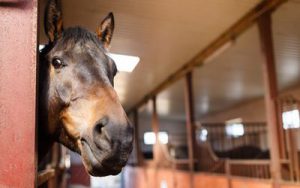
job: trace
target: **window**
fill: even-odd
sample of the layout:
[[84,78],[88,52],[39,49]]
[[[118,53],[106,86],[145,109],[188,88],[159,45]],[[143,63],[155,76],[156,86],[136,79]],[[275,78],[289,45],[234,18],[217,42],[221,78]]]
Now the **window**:
[[294,109],[294,110],[287,111],[282,113],[283,124],[283,128],[286,129],[298,128],[300,127],[299,116],[299,111],[298,109]]
[[160,183],[160,188],[168,188],[168,184],[167,184],[166,180],[162,180]]
[[95,188],[103,188],[112,187],[116,188],[117,187],[121,187],[122,177],[122,173],[117,174],[119,175],[113,175],[102,177],[96,177],[90,176],[90,187]]
[[226,124],[225,131],[228,136],[236,137],[243,136],[245,132],[244,129],[244,125],[240,122],[242,122],[242,119],[241,118],[237,118],[237,119],[230,120],[226,122]]
[[[147,145],[151,145],[155,144],[156,138],[156,137],[154,132],[145,132],[144,135],[144,143]],[[160,143],[165,144],[169,143],[168,142],[168,136],[167,132],[159,132],[158,135]]]
[[207,141],[208,132],[207,129],[203,128],[200,130],[200,134],[197,136],[199,136],[199,140],[203,142]]

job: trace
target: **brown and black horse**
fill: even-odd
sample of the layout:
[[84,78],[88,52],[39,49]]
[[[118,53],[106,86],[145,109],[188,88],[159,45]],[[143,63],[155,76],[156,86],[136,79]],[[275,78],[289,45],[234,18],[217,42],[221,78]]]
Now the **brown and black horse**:
[[45,15],[45,31],[49,39],[49,44],[40,52],[39,67],[39,103],[38,138],[39,160],[46,154],[49,149],[54,142],[58,142],[81,155],[83,163],[86,169],[91,175],[98,176],[102,176],[119,173],[126,163],[132,149],[133,135],[133,129],[120,103],[117,95],[113,87],[113,80],[117,70],[114,62],[107,54],[107,50],[111,40],[114,28],[114,20],[112,12],[105,18],[94,33],[80,27],[75,27],[63,29],[61,9],[57,0],[50,0],[46,8]]

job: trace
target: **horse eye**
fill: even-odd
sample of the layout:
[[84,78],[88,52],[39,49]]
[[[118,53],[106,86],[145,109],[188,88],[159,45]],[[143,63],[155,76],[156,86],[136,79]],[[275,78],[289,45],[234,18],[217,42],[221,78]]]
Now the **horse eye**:
[[63,67],[64,65],[62,60],[58,58],[54,58],[52,61],[52,64],[56,70],[57,69]]

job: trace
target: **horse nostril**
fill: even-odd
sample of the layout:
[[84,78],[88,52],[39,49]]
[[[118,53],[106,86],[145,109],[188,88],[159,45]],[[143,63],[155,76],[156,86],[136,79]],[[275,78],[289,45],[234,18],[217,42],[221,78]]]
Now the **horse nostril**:
[[94,128],[96,133],[100,133],[99,134],[102,132],[102,128],[108,124],[108,118],[107,117],[103,117],[103,118],[97,121]]

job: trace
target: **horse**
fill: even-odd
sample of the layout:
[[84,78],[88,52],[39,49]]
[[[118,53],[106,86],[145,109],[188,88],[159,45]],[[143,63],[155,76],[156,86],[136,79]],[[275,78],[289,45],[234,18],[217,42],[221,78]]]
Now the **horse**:
[[38,94],[38,157],[40,162],[55,142],[60,143],[80,155],[85,168],[90,175],[97,176],[115,175],[119,173],[126,164],[132,150],[133,136],[133,129],[113,87],[114,83],[114,78],[117,72],[116,66],[113,60],[108,56],[108,51],[114,28],[114,17],[112,13],[108,14],[96,29],[95,33],[81,27],[71,27],[64,29],[63,24],[61,6],[57,0],[49,0],[47,4],[45,12],[44,28],[49,41],[39,55]]

